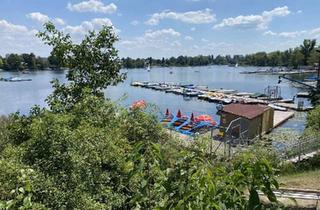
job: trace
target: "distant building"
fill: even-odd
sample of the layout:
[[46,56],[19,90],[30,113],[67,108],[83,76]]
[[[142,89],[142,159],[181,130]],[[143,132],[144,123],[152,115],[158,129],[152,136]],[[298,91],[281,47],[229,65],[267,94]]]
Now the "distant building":
[[[246,122],[245,125],[247,131],[245,133],[246,138],[251,139],[269,132],[273,129],[274,111],[271,107],[263,105],[251,104],[242,104],[236,103],[238,104],[232,104],[224,106],[222,110],[219,112],[220,116],[220,126],[227,129],[231,122],[241,117]],[[240,132],[242,133],[244,128],[241,128],[240,123],[239,126],[233,125],[232,130],[230,131],[235,138],[239,138]]]

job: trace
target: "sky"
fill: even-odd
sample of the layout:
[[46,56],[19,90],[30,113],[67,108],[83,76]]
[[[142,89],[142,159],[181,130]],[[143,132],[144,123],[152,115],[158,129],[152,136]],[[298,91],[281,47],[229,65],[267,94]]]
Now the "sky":
[[112,25],[119,38],[115,46],[119,51],[119,57],[153,57],[158,58],[185,55],[191,56],[200,55],[218,54],[227,55],[245,54],[263,51],[285,50],[299,45],[305,39],[318,39],[320,35],[320,0],[314,0],[111,0],[0,0],[0,55],[4,56],[8,53],[28,53],[32,52],[40,56],[49,56],[51,49],[34,36],[42,27],[43,23],[50,21],[54,23],[58,29],[70,34],[77,43],[90,30],[99,30],[102,25]]

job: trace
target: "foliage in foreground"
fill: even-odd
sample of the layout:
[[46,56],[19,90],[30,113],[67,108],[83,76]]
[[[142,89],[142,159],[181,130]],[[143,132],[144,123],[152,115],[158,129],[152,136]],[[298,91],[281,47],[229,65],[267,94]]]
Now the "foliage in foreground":
[[[4,128],[8,134],[6,138],[1,138],[1,143],[6,142],[0,152],[0,195],[1,205],[13,210],[24,205],[24,209],[37,208],[66,209],[148,209],[152,208],[163,209],[248,209],[253,209],[260,206],[257,190],[265,192],[271,201],[276,201],[270,188],[277,187],[272,167],[269,162],[262,157],[246,154],[237,157],[234,161],[222,162],[194,148],[190,150],[175,146],[175,140],[170,139],[166,133],[157,122],[156,117],[138,110],[129,111],[118,107],[110,102],[94,96],[87,96],[81,103],[77,103],[71,111],[62,113],[55,113],[44,109],[34,108],[29,116],[12,115]],[[250,195],[248,200],[244,194],[249,190]]]
[[220,161],[205,152],[195,144],[192,150],[178,146],[174,139],[170,139],[159,123],[156,116],[146,111],[122,109],[104,98],[103,89],[122,80],[124,76],[120,74],[117,53],[113,45],[117,38],[108,27],[104,27],[99,33],[90,32],[80,44],[72,43],[70,36],[56,30],[49,22],[45,27],[45,31],[38,34],[43,40],[54,48],[52,54],[71,69],[67,74],[68,84],[54,83],[54,92],[47,100],[50,109],[33,108],[28,116],[22,116],[17,113],[0,122],[0,186],[0,208],[7,209],[262,209],[257,190],[264,192],[272,203],[277,201],[271,189],[278,187],[274,177],[274,170],[264,156],[256,156],[250,153],[240,155],[232,161]]
[[320,131],[320,105],[318,106],[308,114],[307,121],[307,123],[306,127],[307,127],[306,131],[309,132],[319,133]]

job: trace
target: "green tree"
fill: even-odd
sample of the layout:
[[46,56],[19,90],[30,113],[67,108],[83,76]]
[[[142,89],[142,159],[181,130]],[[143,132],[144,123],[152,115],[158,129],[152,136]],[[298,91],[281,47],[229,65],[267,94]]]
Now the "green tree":
[[304,56],[299,49],[300,48],[295,48],[292,53],[290,57],[290,61],[289,62],[290,66],[294,66],[292,67],[297,68],[301,65],[303,65],[304,61]]
[[7,57],[6,62],[6,64],[5,69],[8,70],[20,70],[22,68],[22,64],[23,60],[22,57],[17,54],[11,54]]
[[320,132],[320,106],[318,106],[308,114],[307,119],[307,129],[311,130],[315,132]]
[[310,66],[314,66],[314,65],[319,63],[320,55],[320,53],[317,51],[320,50],[320,47],[318,47],[316,48],[315,49],[311,51],[310,56],[308,59],[308,65]]
[[33,70],[37,69],[36,62],[36,56],[32,53],[28,54],[23,54],[21,55],[23,59],[25,64],[26,64],[28,69]]
[[118,52],[113,45],[118,39],[113,30],[112,27],[105,26],[97,33],[93,31],[89,32],[79,44],[76,44],[72,42],[70,35],[57,30],[52,23],[47,23],[44,25],[45,29],[43,32],[39,32],[38,35],[46,44],[53,47],[52,56],[55,56],[61,65],[70,68],[66,76],[69,82],[69,85],[61,84],[56,80],[52,82],[55,89],[54,93],[47,99],[51,108],[59,110],[59,106],[62,104],[66,108],[71,106],[82,98],[83,93],[85,89],[93,94],[101,97],[104,95],[103,91],[107,86],[116,84],[124,79],[125,75],[119,73],[120,67],[120,61],[118,57]]
[[59,60],[56,56],[52,55],[51,54],[48,58],[49,65],[51,69],[59,69],[57,70],[61,69],[62,65],[59,61]]
[[316,41],[315,39],[309,40],[311,39],[306,39],[304,40],[302,45],[300,45],[300,51],[303,55],[304,56],[303,63],[305,65],[309,64],[308,63],[308,60],[312,51],[316,45]]
[[2,58],[1,57],[0,55],[0,68],[1,70],[4,66],[4,63]]

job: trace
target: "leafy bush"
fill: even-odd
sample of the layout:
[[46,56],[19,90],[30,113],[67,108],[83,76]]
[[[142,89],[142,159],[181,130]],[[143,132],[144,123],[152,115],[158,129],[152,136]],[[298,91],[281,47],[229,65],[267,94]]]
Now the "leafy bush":
[[[214,161],[203,152],[195,148],[190,150],[181,147],[173,147],[174,142],[161,127],[154,116],[139,110],[129,111],[118,107],[113,103],[89,94],[81,103],[77,103],[68,113],[57,113],[47,110],[42,110],[33,115],[23,116],[14,115],[9,126],[10,142],[0,154],[2,162],[0,194],[0,200],[16,199],[13,195],[7,194],[19,184],[19,179],[11,177],[17,177],[21,169],[32,169],[33,175],[29,184],[32,191],[32,200],[48,208],[57,209],[85,209],[108,208],[116,209],[151,208],[180,208],[245,209],[261,205],[256,196],[257,190],[264,191],[273,202],[275,198],[270,188],[278,186],[273,178],[274,172],[270,164],[263,157],[259,157],[249,154],[237,157],[235,161],[227,162]],[[23,142],[16,144],[16,135],[25,125],[21,121],[31,122],[25,132],[26,136]],[[248,203],[245,194],[246,190],[250,190],[251,196]],[[23,195],[28,197],[28,193]]]
[[6,135],[0,140],[5,143],[0,151],[0,207],[8,209],[177,209],[262,209],[257,190],[263,191],[272,202],[276,201],[272,189],[278,187],[272,166],[263,156],[250,153],[238,156],[232,161],[225,160],[220,161],[207,154],[203,146],[206,140],[194,145],[192,149],[178,146],[175,139],[171,139],[165,130],[160,126],[155,115],[145,110],[130,110],[124,109],[105,99],[102,90],[106,86],[120,81],[124,76],[118,74],[119,68],[116,51],[112,46],[117,37],[111,32],[109,27],[105,27],[98,33],[90,32],[80,44],[73,44],[69,36],[57,31],[51,23],[45,25],[45,32],[38,34],[43,40],[54,48],[53,55],[60,59],[60,64],[65,64],[71,68],[67,76],[70,83],[64,85],[54,82],[54,92],[48,99],[50,109],[33,108],[28,116],[22,116],[17,113],[10,116],[8,123],[0,128],[0,132]]

